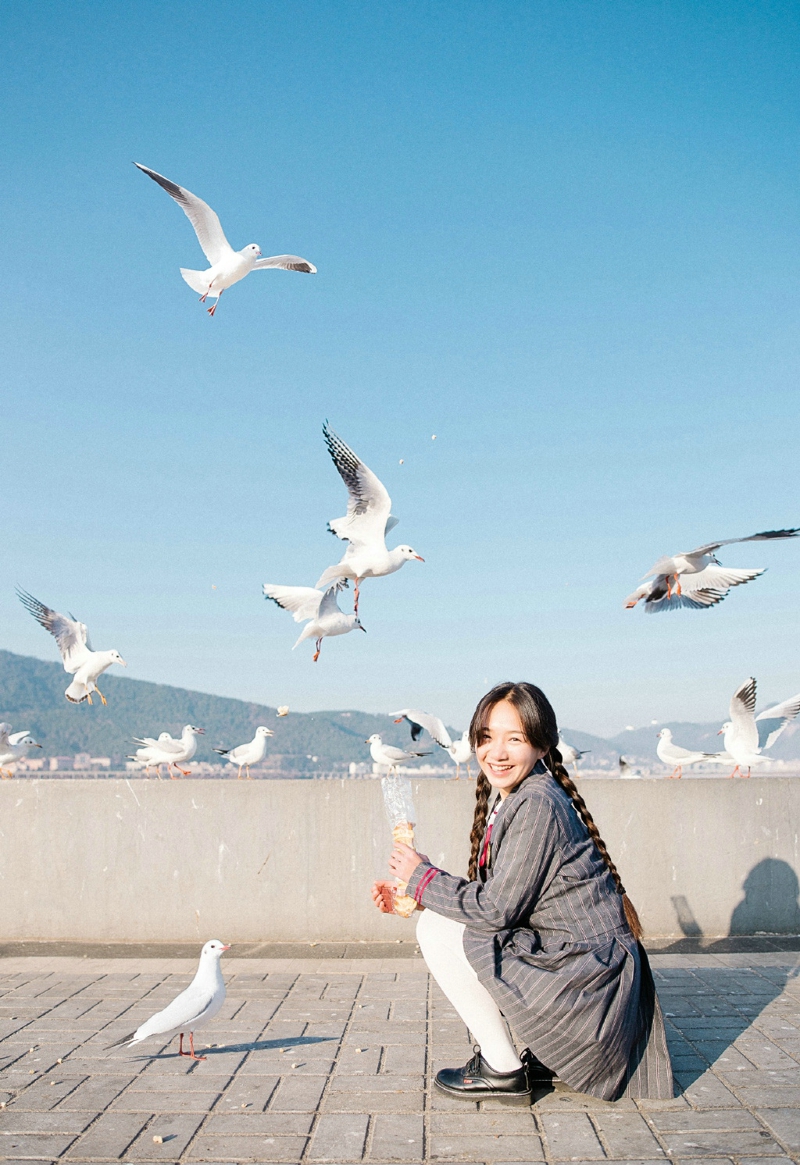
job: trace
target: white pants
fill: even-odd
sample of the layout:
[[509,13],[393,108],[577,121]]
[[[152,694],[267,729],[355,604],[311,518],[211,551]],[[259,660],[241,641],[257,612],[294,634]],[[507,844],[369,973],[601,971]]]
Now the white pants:
[[507,1024],[498,1007],[487,990],[479,981],[464,952],[463,943],[464,924],[446,918],[426,908],[419,916],[416,929],[417,940],[430,972],[479,1045],[484,1059],[496,1072],[511,1072],[520,1068],[521,1062],[510,1036]]

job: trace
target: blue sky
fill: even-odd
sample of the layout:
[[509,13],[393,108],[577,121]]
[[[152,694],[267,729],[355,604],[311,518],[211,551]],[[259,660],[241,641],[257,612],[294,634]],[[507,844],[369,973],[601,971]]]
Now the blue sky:
[[[754,673],[764,700],[800,690],[797,544],[727,548],[722,562],[770,569],[715,610],[650,618],[621,604],[659,554],[800,521],[798,487],[798,7],[789,3],[354,3],[35,4],[5,8],[0,39],[5,289],[0,340],[3,375],[5,552],[0,569],[1,647],[53,659],[56,647],[13,598],[15,583],[89,623],[96,646],[116,646],[130,663],[128,675],[304,709],[426,707],[461,727],[489,682],[530,678],[548,691],[563,724],[604,734],[655,719],[724,720],[731,691]],[[262,581],[308,585],[342,552],[324,525],[343,511],[344,491],[320,438],[325,417],[386,483],[401,523],[390,540],[409,542],[427,560],[363,587],[363,635],[328,641],[316,666],[290,618],[260,597]],[[175,203],[130,164],[135,159],[188,187],[216,208],[233,245],[306,255],[320,274],[256,273],[229,292],[211,321],[177,271],[205,264],[189,224]]]

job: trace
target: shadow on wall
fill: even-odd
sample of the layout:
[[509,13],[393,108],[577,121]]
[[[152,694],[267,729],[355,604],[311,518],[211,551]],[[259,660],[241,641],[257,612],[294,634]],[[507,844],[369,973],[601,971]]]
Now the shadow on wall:
[[[787,981],[798,973],[791,952],[800,949],[800,904],[800,881],[788,862],[766,858],[753,867],[743,884],[744,898],[732,912],[728,937],[704,942],[704,935],[685,896],[671,898],[684,937],[665,949],[671,953],[724,954],[734,952],[787,952],[778,965],[754,965],[747,968],[698,963],[692,966],[654,972],[665,1016],[676,1081],[681,1091],[690,1087],[712,1064],[724,1077],[730,1046],[754,1024],[757,1029],[760,1013],[783,991]],[[744,1039],[741,1050],[747,1054]]]

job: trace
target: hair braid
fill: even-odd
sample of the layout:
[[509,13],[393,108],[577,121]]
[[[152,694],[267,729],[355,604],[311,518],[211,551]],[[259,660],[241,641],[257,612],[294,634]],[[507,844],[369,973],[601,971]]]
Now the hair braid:
[[488,816],[488,806],[491,787],[489,781],[480,768],[477,776],[476,803],[472,828],[470,836],[471,849],[468,870],[468,877],[470,881],[477,880],[479,852]]
[[625,916],[633,936],[638,942],[641,938],[643,931],[638,915],[624,888],[621,878],[586,804],[564,766],[560,751],[552,746],[545,760],[554,778],[570,797],[575,807],[612,877],[618,892],[622,897]]

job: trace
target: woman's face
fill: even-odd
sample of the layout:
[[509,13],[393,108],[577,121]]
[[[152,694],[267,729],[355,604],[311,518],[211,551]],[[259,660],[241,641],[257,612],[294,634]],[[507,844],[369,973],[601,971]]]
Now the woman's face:
[[491,710],[487,724],[483,730],[476,751],[478,761],[491,786],[497,790],[503,799],[529,774],[538,760],[546,753],[532,746],[525,736],[518,713],[512,704],[504,700],[497,703]]

